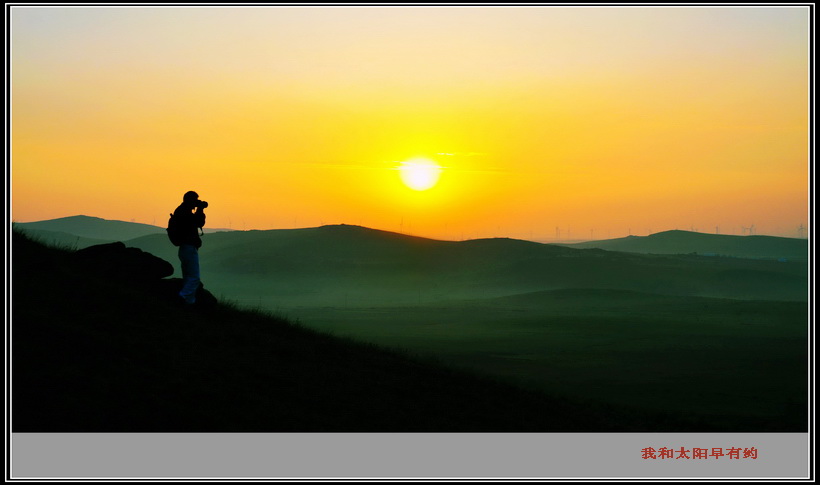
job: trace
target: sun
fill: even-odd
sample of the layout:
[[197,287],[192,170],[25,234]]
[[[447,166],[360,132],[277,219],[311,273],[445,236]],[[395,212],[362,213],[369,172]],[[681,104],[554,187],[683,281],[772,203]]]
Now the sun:
[[407,161],[402,162],[399,168],[401,179],[406,186],[417,191],[424,191],[434,187],[437,183],[442,172],[442,168],[432,160],[424,158],[415,158]]

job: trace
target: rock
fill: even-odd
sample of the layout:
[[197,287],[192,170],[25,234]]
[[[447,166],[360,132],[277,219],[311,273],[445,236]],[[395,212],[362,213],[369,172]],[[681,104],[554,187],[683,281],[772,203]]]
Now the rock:
[[[77,251],[72,255],[83,271],[91,272],[116,281],[124,280],[139,283],[156,293],[158,299],[173,303],[182,303],[178,294],[182,286],[182,278],[167,278],[174,274],[174,268],[169,262],[136,248],[127,248],[122,241],[92,246]],[[201,283],[196,296],[196,307],[211,307],[218,303],[216,296],[207,291]]]
[[145,282],[164,278],[172,275],[175,269],[169,262],[136,248],[127,248],[122,241],[92,246],[74,252],[74,259],[91,272],[114,278],[126,278],[136,281]]

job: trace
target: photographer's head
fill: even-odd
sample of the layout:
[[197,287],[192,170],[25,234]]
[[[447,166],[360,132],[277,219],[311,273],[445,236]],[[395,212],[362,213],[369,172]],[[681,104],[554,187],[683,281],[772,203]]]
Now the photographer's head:
[[200,201],[198,194],[194,191],[189,191],[184,194],[183,199],[183,203],[193,208],[196,208],[201,210],[208,207],[208,203],[205,201]]
[[197,193],[193,191],[189,191],[184,194],[183,198],[183,202],[185,202],[193,205],[197,202],[199,197]]

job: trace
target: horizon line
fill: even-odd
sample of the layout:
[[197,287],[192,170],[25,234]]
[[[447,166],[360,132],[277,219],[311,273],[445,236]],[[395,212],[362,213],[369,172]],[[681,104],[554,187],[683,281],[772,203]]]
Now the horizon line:
[[[287,230],[314,229],[325,227],[342,226],[359,227],[367,229],[421,238],[446,241],[457,241],[491,239],[512,239],[551,244],[566,244],[623,239],[634,237],[641,238],[674,231],[715,236],[727,236],[740,237],[757,236],[790,239],[807,240],[811,239],[812,231],[802,225],[795,229],[807,231],[805,236],[791,236],[753,233],[754,225],[747,227],[741,226],[743,234],[728,234],[720,232],[707,232],[701,231],[696,228],[684,229],[677,228],[654,231],[648,230],[645,235],[633,234],[631,228],[627,229],[628,235],[600,238],[591,237],[587,238],[559,237],[549,237],[545,236],[533,237],[531,232],[530,238],[505,235],[472,237],[450,238],[443,238],[416,234],[410,231],[392,230],[359,224],[343,223],[322,223],[312,226],[282,227],[238,229],[227,227],[204,228],[209,232],[241,232]],[[154,223],[139,222],[135,220],[111,219],[83,214],[74,215],[30,221],[10,220],[11,226],[15,224],[29,224],[55,221],[83,217],[102,221],[149,226],[162,230],[166,229]],[[751,231],[747,232],[751,227]]]

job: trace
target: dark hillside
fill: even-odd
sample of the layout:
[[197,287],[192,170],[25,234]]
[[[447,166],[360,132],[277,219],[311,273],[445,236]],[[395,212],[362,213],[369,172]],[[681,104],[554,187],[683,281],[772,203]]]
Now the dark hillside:
[[183,309],[165,295],[162,284],[135,279],[113,267],[90,268],[68,251],[46,247],[14,232],[12,243],[11,354],[12,429],[16,432],[283,432],[334,431],[342,432],[575,431],[686,431],[702,426],[666,417],[570,402],[366,345],[324,335],[263,313],[241,311],[223,303]]
[[109,239],[93,239],[64,232],[34,229],[22,229],[23,225],[14,225],[19,228],[31,238],[44,244],[73,250],[80,249],[95,245],[112,242],[115,240]]

